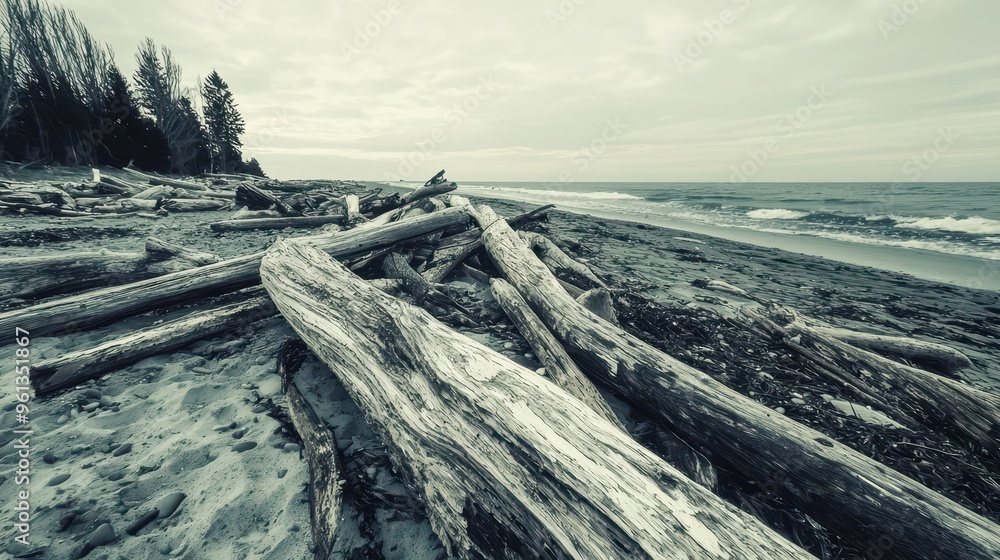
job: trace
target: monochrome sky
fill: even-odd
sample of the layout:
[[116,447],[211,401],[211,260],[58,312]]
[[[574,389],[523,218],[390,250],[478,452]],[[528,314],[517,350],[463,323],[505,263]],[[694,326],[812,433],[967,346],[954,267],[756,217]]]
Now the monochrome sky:
[[[119,65],[131,75],[136,46],[147,36],[171,48],[192,87],[214,68],[229,82],[247,123],[244,154],[257,157],[269,175],[280,178],[426,179],[443,167],[457,181],[730,181],[739,169],[752,181],[796,181],[999,180],[1000,176],[1000,50],[996,29],[1000,8],[997,0],[839,0],[835,2],[775,0],[506,0],[417,0],[165,0],[161,1],[65,0],[96,36],[113,47]],[[903,166],[914,157],[924,158],[916,168]]]

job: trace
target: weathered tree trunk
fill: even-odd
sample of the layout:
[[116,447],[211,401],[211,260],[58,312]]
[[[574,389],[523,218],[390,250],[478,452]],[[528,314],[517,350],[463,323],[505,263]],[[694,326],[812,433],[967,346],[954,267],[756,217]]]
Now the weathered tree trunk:
[[152,185],[166,186],[195,191],[200,191],[209,190],[203,185],[192,182],[151,175],[126,167],[121,170],[139,179],[146,181]]
[[265,229],[304,228],[313,228],[332,223],[341,224],[346,222],[346,217],[342,215],[329,215],[327,216],[307,216],[272,218],[242,219],[234,219],[211,223],[210,228],[215,231],[239,231]]
[[402,197],[402,203],[405,205],[417,201],[421,199],[446,193],[456,190],[458,186],[456,183],[447,181],[444,177],[444,170],[443,170],[429,180],[422,186]]
[[[29,331],[35,337],[75,332],[162,307],[182,303],[204,297],[233,291],[260,283],[258,269],[263,252],[255,254],[147,280],[58,299],[41,304],[0,314],[0,332],[20,327]],[[450,209],[444,211],[379,228],[341,232],[334,236],[323,235],[298,238],[299,242],[315,245],[336,257],[351,256],[467,223],[468,217],[462,210]],[[0,338],[0,345],[9,344],[13,339]]]
[[230,202],[224,200],[206,199],[175,199],[164,200],[161,204],[161,208],[170,212],[192,212],[220,210],[231,206]]
[[220,257],[210,253],[199,251],[176,245],[154,237],[146,239],[145,250],[148,263],[147,268],[151,273],[162,274],[177,272],[217,263],[223,261]]
[[557,277],[566,279],[572,284],[585,290],[596,288],[607,288],[606,284],[595,275],[588,267],[572,258],[545,236],[532,232],[520,232],[520,236],[526,241],[541,261],[547,265]]
[[459,557],[522,558],[807,558],[806,554],[751,518],[691,482],[566,391],[496,353],[442,325],[425,312],[381,293],[317,250],[283,239],[273,246],[260,265],[264,283],[280,311],[307,344],[332,369],[381,434],[404,478],[424,501],[434,529],[451,554]]
[[405,290],[415,298],[417,304],[425,307],[434,315],[440,317],[446,317],[467,325],[478,325],[467,310],[448,296],[435,288],[411,267],[407,258],[399,253],[391,253],[383,260],[383,269],[388,278],[400,280]]
[[426,266],[421,274],[428,282],[437,283],[442,281],[459,265],[470,255],[482,247],[480,237],[482,231],[476,227],[467,231],[441,240],[435,249],[432,259],[428,261]]
[[[844,383],[874,388],[889,399],[907,408],[893,407],[882,411],[902,422],[914,417],[925,426],[934,428],[941,424],[955,435],[980,447],[1000,458],[1000,396],[978,390],[969,385],[919,369],[910,367],[868,351],[860,349],[797,320],[783,326],[761,318],[757,312],[744,311],[771,333],[780,335],[786,338],[801,337],[796,344],[813,352],[811,358],[824,366],[820,371],[835,367],[842,372],[835,379]],[[881,403],[863,402],[876,407]]]
[[514,287],[502,279],[492,279],[491,284],[492,291],[496,300],[540,360],[549,378],[557,385],[579,399],[610,422],[627,432],[625,427],[593,384],[577,366],[561,345],[535,314]]
[[312,534],[315,560],[333,560],[333,555],[338,522],[341,515],[342,493],[336,443],[333,435],[316,414],[294,384],[290,383],[288,387],[288,395],[289,415],[297,432],[302,438],[310,475],[309,494]]
[[142,330],[87,350],[73,352],[33,364],[31,380],[37,395],[43,395],[62,388],[75,386],[85,381],[130,365],[148,357],[179,348],[197,340],[229,331],[253,321],[274,315],[277,311],[267,297],[257,297],[250,300],[205,311],[195,312],[174,320]]
[[345,209],[347,223],[353,223],[367,220],[367,218],[361,214],[360,207],[360,201],[357,195],[349,194],[344,196],[342,203]]
[[889,354],[919,361],[930,361],[934,365],[938,365],[947,373],[954,373],[971,366],[972,362],[965,354],[947,345],[919,340],[911,338],[858,332],[845,329],[808,324],[809,328],[815,332],[829,336],[856,347]]
[[95,287],[121,284],[220,261],[217,256],[190,250],[149,237],[146,244],[146,253],[118,253],[104,250],[93,252],[65,252],[49,255],[0,259],[0,300],[15,298],[30,299],[76,292]]
[[249,184],[242,184],[236,188],[236,196],[235,200],[237,206],[245,206],[251,210],[265,210],[273,208],[283,215],[288,217],[301,216],[301,213],[293,209],[275,196]]
[[163,186],[152,186],[131,196],[130,198],[136,200],[153,200],[176,197],[176,191],[171,188]]
[[[158,209],[160,202],[156,200],[152,200],[131,198],[126,198],[118,201],[118,211],[125,212],[154,211]],[[94,211],[97,212],[99,207],[94,207]]]
[[[507,225],[497,222],[498,216],[486,206],[469,210],[484,228],[483,243],[496,264],[560,339],[584,370],[601,382],[619,391],[651,417],[658,419],[710,452],[713,461],[720,461],[752,480],[773,482],[780,496],[859,548],[881,554],[883,558],[990,558],[1000,556],[1000,535],[995,524],[906,477],[726,387],[704,373],[682,363],[589,312],[566,294],[551,273]],[[888,533],[896,537],[886,547],[880,539]]]

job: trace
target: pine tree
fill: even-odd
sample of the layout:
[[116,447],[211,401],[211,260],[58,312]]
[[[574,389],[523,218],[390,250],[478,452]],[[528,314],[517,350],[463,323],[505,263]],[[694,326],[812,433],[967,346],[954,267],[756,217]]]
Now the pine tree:
[[247,162],[246,162],[242,171],[244,173],[260,177],[267,178],[267,176],[262,169],[257,159],[253,157]]
[[214,69],[205,80],[202,91],[205,100],[204,115],[209,137],[213,145],[212,150],[214,157],[218,163],[216,170],[223,173],[235,171],[243,165],[242,159],[240,135],[245,132],[245,123],[237,108],[233,95],[228,85]]
[[170,146],[173,172],[195,173],[207,170],[199,159],[203,154],[202,146],[205,142],[205,135],[197,114],[181,83],[181,68],[173,59],[170,51],[166,46],[158,49],[153,41],[147,38],[136,54],[137,69],[135,77],[136,87],[142,108],[154,119],[156,125],[165,135]]

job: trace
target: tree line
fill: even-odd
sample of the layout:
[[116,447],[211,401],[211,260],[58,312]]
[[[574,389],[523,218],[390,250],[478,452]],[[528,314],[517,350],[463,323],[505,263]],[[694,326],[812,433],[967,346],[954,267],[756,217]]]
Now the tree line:
[[139,47],[135,56],[137,69],[130,82],[117,66],[111,48],[95,39],[72,11],[37,0],[5,0],[0,24],[0,159],[23,162],[46,162],[59,165],[124,166],[129,164],[147,171],[186,174],[209,172],[264,174],[255,158],[243,161],[241,137],[246,126],[228,85],[214,69],[199,87],[203,110],[197,110],[190,90],[182,86],[182,70],[166,46],[158,46],[148,37]]

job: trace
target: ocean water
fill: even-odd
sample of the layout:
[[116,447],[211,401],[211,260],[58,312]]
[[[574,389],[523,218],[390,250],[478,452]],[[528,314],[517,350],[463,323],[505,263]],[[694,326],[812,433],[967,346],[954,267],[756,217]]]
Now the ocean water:
[[542,204],[555,203],[559,208],[605,217],[649,223],[861,264],[976,288],[1000,289],[1000,183],[749,183],[740,185],[705,183],[591,183],[461,182],[458,194]]

